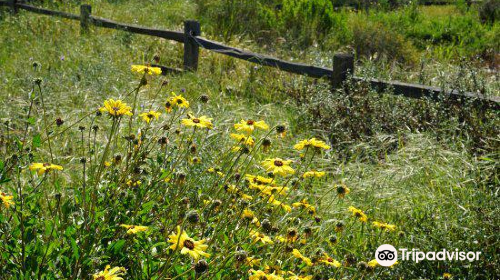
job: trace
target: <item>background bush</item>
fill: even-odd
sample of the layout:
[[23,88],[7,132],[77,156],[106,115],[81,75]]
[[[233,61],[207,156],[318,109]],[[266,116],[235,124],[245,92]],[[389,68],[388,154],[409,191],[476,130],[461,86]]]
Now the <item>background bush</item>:
[[[498,17],[498,1],[487,1],[479,7],[473,6],[469,8],[465,3],[455,5],[422,7],[416,1],[371,1],[369,9],[356,7],[364,2],[353,1],[301,0],[259,0],[250,3],[238,0],[211,0],[199,2],[198,12],[203,19],[208,33],[226,40],[237,38],[249,38],[267,47],[276,43],[277,36],[283,38],[289,48],[304,51],[310,48],[318,48],[325,51],[336,51],[348,44],[359,52],[360,57],[373,55],[374,52],[366,50],[366,38],[372,34],[378,36],[372,38],[376,40],[369,48],[376,49],[377,54],[385,53],[388,59],[411,64],[415,61],[415,54],[432,51],[438,59],[446,61],[464,57],[471,58],[479,56],[491,65],[494,65],[495,53],[499,53],[498,24],[493,18]],[[410,54],[409,59],[402,59],[401,55]],[[379,47],[390,48],[386,51],[381,51]]]

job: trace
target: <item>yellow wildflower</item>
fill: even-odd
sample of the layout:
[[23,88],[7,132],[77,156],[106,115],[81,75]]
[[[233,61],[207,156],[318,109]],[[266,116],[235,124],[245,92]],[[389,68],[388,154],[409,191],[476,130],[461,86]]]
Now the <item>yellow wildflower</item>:
[[293,249],[292,253],[296,258],[300,259],[308,266],[312,266],[312,262],[310,258],[303,256],[297,249]]
[[61,166],[49,163],[34,163],[30,165],[29,168],[31,171],[36,170],[37,170],[38,175],[42,175],[46,172],[50,172],[52,170],[63,170],[63,167]]
[[351,205],[348,209],[348,211],[352,212],[352,214],[356,217],[362,222],[367,222],[368,219],[366,215],[363,211],[352,206]]
[[269,273],[275,274],[278,275],[283,275],[287,273],[281,269],[279,266],[275,265],[265,265],[264,270],[264,272]]
[[5,193],[0,192],[0,199],[2,202],[5,208],[9,209],[11,205],[14,205],[13,198],[13,196],[9,196]]
[[384,230],[389,231],[393,231],[397,228],[395,227],[397,226],[389,224],[381,222],[374,221],[373,224],[374,227]]
[[244,209],[241,215],[241,218],[251,221],[251,223],[257,226],[260,226],[260,223],[258,219],[255,215],[254,212],[248,209]]
[[299,233],[298,235],[297,229],[293,228],[291,228],[287,230],[286,241],[290,243],[294,243],[299,237]]
[[150,110],[152,111],[142,113],[139,115],[145,122],[149,124],[152,119],[154,119],[158,120],[161,113],[153,110]]
[[315,207],[308,203],[306,198],[299,202],[292,203],[292,206],[295,208],[303,208],[307,210],[309,214],[313,215],[314,213],[315,215],[316,211]]
[[230,137],[234,139],[239,143],[244,144],[242,145],[253,146],[254,144],[254,139],[250,136],[249,136],[242,134],[231,133],[230,136]]
[[327,150],[330,149],[330,146],[325,143],[324,141],[318,140],[315,138],[310,138],[312,139],[308,139],[300,141],[300,142],[295,145],[294,144],[294,149],[298,150],[299,151],[307,147],[314,147],[319,149],[323,149]]
[[274,243],[269,236],[267,236],[264,234],[254,230],[251,230],[249,234],[249,237],[253,240],[253,244],[260,242],[265,245],[266,244],[272,244]]
[[317,171],[311,170],[313,171],[308,171],[303,174],[303,178],[307,178],[314,177],[319,178],[323,177],[326,173],[323,171]]
[[241,218],[248,219],[253,219],[255,216],[254,212],[247,208],[248,209],[244,209],[241,215]]
[[172,111],[173,107],[173,106],[170,100],[167,100],[165,103],[165,109],[167,113],[170,113]]
[[104,101],[104,106],[99,109],[102,112],[106,112],[112,117],[120,117],[124,115],[126,115],[131,116],[132,114],[131,109],[132,108],[125,103],[120,100],[118,100],[109,99]]
[[284,210],[289,213],[290,211],[291,213],[291,207],[288,205],[280,201],[275,199],[274,195],[271,195],[269,198],[268,203],[271,203],[272,205],[279,206]]
[[270,127],[263,121],[246,120],[242,120],[238,123],[234,124],[234,128],[238,131],[243,131],[247,133],[248,134],[250,134],[257,128],[264,130],[266,130]]
[[172,92],[172,94],[173,96],[168,99],[168,103],[169,101],[172,107],[176,106],[180,108],[189,108],[189,101],[186,99],[181,95],[176,95],[176,94]]
[[130,187],[135,187],[139,186],[142,182],[139,180],[135,181],[135,182],[131,180],[128,180],[126,184]]
[[306,276],[301,276],[297,275],[294,273],[290,271],[288,272],[291,276],[286,280],[312,280],[313,278],[314,277],[310,275]]
[[211,255],[205,252],[209,245],[204,244],[205,240],[196,241],[188,236],[188,234],[184,231],[181,232],[180,226],[177,226],[177,234],[172,233],[169,237],[168,242],[173,244],[169,248],[175,250],[180,249],[181,254],[189,254],[192,258],[196,260],[200,258],[200,256],[208,257]]
[[274,272],[271,274],[266,273],[266,272],[259,270],[254,270],[252,269],[248,271],[251,275],[249,276],[249,280],[263,280],[261,279],[270,280],[284,280],[284,278],[280,276],[275,274]]
[[184,125],[190,127],[195,127],[212,129],[213,127],[213,125],[211,121],[212,119],[205,116],[202,116],[198,118],[194,117],[191,117],[187,119],[184,119],[180,122]]
[[123,280],[122,275],[126,273],[126,269],[123,267],[115,267],[111,269],[110,270],[110,265],[105,266],[105,270],[93,275],[93,279],[96,280]]
[[261,176],[255,176],[250,174],[246,174],[245,177],[246,180],[253,183],[262,184],[260,185],[270,184],[272,183],[274,179],[270,178],[268,178]]
[[334,259],[330,257],[327,253],[323,253],[323,255],[319,260],[319,262],[323,263],[327,265],[337,267],[337,268],[341,266],[341,263]]
[[200,164],[202,160],[201,159],[200,157],[193,157],[189,159],[189,162],[192,164]]
[[447,279],[445,280],[449,279],[452,279],[453,276],[449,273],[443,273],[443,279]]
[[232,185],[225,185],[224,188],[228,193],[235,194],[239,193],[240,191],[235,185],[231,184]]
[[146,226],[139,226],[133,225],[121,224],[120,226],[126,229],[127,229],[127,234],[135,234],[139,232],[143,232],[148,230],[148,227]]
[[281,203],[280,206],[282,209],[289,213],[291,212],[291,206],[287,204],[283,203]]
[[276,240],[282,243],[286,243],[288,240],[284,237],[281,235],[279,235],[275,237]]
[[291,164],[292,160],[284,160],[280,158],[269,158],[271,159],[267,159],[262,162],[262,166],[265,168],[267,172],[271,172],[276,175],[286,176],[290,174],[294,174],[295,170],[291,167],[290,166],[290,162]]
[[337,186],[337,194],[339,198],[344,198],[345,196],[346,195],[350,193],[350,189],[344,184],[343,183],[339,186]]
[[374,268],[379,265],[376,259],[374,259],[370,261],[369,260],[368,265],[369,267]]
[[254,257],[247,257],[245,260],[246,264],[252,267],[255,266],[259,266],[261,262],[262,259],[258,259]]
[[247,194],[240,192],[239,194],[241,199],[245,200],[246,201],[250,201],[254,198],[253,197]]
[[152,74],[158,75],[162,74],[162,72],[161,68],[157,67],[153,67],[144,65],[132,65],[131,67],[131,71],[134,72],[143,74],[154,75]]
[[262,185],[251,183],[250,182],[249,187],[250,189],[259,190],[262,194],[271,195],[282,195],[286,194],[289,190],[289,188],[287,187],[275,185],[269,186],[271,185]]

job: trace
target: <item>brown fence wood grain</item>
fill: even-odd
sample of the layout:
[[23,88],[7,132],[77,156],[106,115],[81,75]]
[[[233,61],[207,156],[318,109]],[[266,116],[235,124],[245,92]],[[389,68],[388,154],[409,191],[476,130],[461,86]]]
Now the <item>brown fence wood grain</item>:
[[[349,77],[345,75],[348,71],[337,69],[350,69],[354,72],[353,65],[350,61],[347,65],[334,65],[333,68],[328,68],[290,62],[273,57],[248,51],[233,47],[198,36],[200,32],[183,32],[158,29],[126,24],[103,18],[90,15],[90,9],[89,14],[85,22],[91,25],[106,28],[121,30],[133,33],[158,37],[182,43],[196,44],[201,47],[210,51],[266,66],[277,68],[283,71],[315,78],[327,78],[333,81],[335,88],[339,88]],[[411,98],[427,98],[433,100],[449,99],[461,103],[470,103],[487,109],[500,110],[500,96],[488,97],[479,93],[452,91],[447,91],[437,87],[393,81],[386,81],[375,79],[370,79],[352,76],[353,81],[367,83],[378,92],[387,92]],[[81,20],[83,16],[59,11],[55,11],[15,2],[9,1],[0,1],[0,6],[8,6],[14,3],[15,8],[45,15],[60,17],[73,20]],[[190,51],[184,55],[185,69],[188,62],[188,69],[196,70],[198,55],[197,51]],[[178,73],[183,70],[157,65],[164,71],[170,73]],[[341,70],[346,73],[337,73]]]
[[73,20],[79,20],[81,16],[73,14],[59,11],[55,11],[43,8],[36,7],[31,5],[17,3],[16,6],[21,9],[35,13],[46,15],[55,16]]
[[171,40],[183,43],[184,41],[184,36],[183,32],[173,31],[143,27],[141,26],[125,24],[117,22],[107,19],[94,16],[90,16],[92,24],[101,27],[122,30],[127,31],[133,33],[153,36]]
[[327,68],[314,66],[298,63],[289,62],[265,55],[255,53],[228,46],[214,41],[209,40],[199,36],[194,36],[200,46],[208,50],[229,56],[241,59],[262,65],[278,68],[281,70],[297,74],[305,75],[316,78],[330,77],[332,73],[332,70]]
[[389,91],[396,95],[401,95],[409,98],[420,99],[427,98],[436,101],[445,99],[449,99],[459,103],[470,102],[482,107],[496,110],[500,110],[500,97],[487,97],[480,93],[464,92],[455,90],[447,91],[437,87],[428,86],[416,84],[406,83],[395,81],[387,81],[376,79],[370,79],[353,76],[352,79],[357,82],[368,82],[372,88],[379,92],[385,92]]

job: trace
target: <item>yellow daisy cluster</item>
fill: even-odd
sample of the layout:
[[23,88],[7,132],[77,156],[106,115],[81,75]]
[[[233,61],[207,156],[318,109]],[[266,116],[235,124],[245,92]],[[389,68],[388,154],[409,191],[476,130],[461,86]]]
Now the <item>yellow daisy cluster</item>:
[[[112,124],[104,137],[97,136],[98,128],[92,128],[94,133],[82,134],[82,141],[88,140],[81,150],[92,150],[89,157],[80,157],[83,184],[74,189],[82,192],[72,205],[82,206],[78,213],[78,223],[82,221],[80,229],[93,230],[92,234],[107,241],[90,247],[89,255],[106,254],[102,258],[127,264],[132,278],[138,276],[137,267],[148,270],[149,276],[160,279],[179,278],[214,279],[219,277],[207,267],[225,268],[234,267],[239,278],[248,273],[248,279],[312,280],[323,273],[326,280],[339,270],[355,270],[348,257],[341,262],[335,259],[342,253],[344,224],[329,217],[324,223],[320,206],[331,204],[327,195],[319,187],[330,179],[326,171],[314,169],[314,164],[325,161],[313,157],[321,155],[320,150],[329,150],[330,146],[314,137],[300,141],[292,147],[304,154],[298,155],[290,147],[282,149],[288,153],[279,156],[266,154],[275,152],[271,145],[269,126],[264,120],[245,119],[221,129],[214,125],[213,119],[202,114],[201,105],[190,109],[190,103],[184,96],[173,93],[163,98],[167,114],[162,114],[152,100],[136,99],[145,91],[140,91],[141,83],[129,105],[121,100],[107,99],[92,121],[104,130],[111,119]],[[62,166],[49,163],[32,163],[28,168],[40,176],[28,175],[42,183],[51,179],[54,184],[59,184],[56,171],[64,170]],[[93,274],[85,270],[95,280],[121,280],[127,272],[124,267],[106,265],[104,270]],[[333,198],[341,210],[348,202],[350,189],[342,183],[333,188]],[[160,75],[162,69],[141,65],[132,65],[132,71],[144,75]],[[368,216],[361,210],[352,206],[347,209],[359,222],[368,223]],[[1,192],[0,197],[2,209],[14,206],[14,196]],[[389,232],[396,229],[395,225],[377,221],[370,221],[374,228]],[[133,256],[127,259],[106,252],[116,250]],[[366,225],[354,222],[345,228],[353,231]],[[276,126],[276,132],[283,137],[286,132],[285,126]],[[106,112],[111,118],[105,120],[96,118]],[[378,263],[370,261],[363,266],[375,268]],[[285,146],[278,135],[276,148]],[[141,109],[140,114],[135,115],[136,109],[146,107],[150,109]],[[96,226],[95,221],[112,226]],[[55,176],[42,176],[52,171]],[[134,264],[134,256],[142,257]],[[335,189],[340,199],[335,199]],[[122,224],[116,220],[131,222]],[[342,215],[350,215],[345,210]]]

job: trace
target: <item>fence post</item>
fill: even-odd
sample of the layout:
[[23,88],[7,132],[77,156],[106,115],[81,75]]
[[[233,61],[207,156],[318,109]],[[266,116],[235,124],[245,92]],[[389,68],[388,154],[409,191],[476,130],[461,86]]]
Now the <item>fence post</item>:
[[18,1],[19,0],[8,0],[7,4],[10,8],[11,14],[16,14],[18,11],[18,7],[16,5]]
[[80,34],[84,34],[88,32],[89,31],[91,10],[91,5],[85,4],[84,4],[80,6]]
[[348,74],[354,74],[354,56],[351,54],[340,53],[342,54],[334,54],[333,61],[333,71],[331,79],[332,79],[332,88],[337,89],[341,87],[347,78]]
[[198,21],[193,20],[189,20],[184,22],[184,37],[185,35],[184,44],[184,70],[189,71],[196,71],[198,67],[199,49],[197,42],[189,36],[197,36],[201,35],[200,24]]

